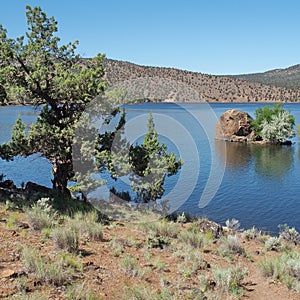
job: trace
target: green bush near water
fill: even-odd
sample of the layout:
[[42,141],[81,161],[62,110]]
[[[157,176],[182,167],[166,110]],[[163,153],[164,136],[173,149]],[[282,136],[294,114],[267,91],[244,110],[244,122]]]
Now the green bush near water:
[[272,109],[269,105],[262,108],[260,106],[255,112],[256,119],[251,124],[257,135],[263,139],[271,142],[276,144],[286,142],[288,138],[291,138],[295,136],[294,127],[295,123],[295,119],[288,110],[284,109],[282,103],[275,103]]

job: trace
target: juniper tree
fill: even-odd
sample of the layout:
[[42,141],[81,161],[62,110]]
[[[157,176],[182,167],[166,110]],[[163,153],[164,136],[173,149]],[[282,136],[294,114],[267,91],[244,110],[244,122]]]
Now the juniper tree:
[[25,125],[19,120],[14,128],[12,140],[0,146],[0,157],[6,159],[12,159],[17,155],[27,156],[39,152],[51,161],[53,168],[53,188],[64,194],[69,194],[67,184],[74,174],[72,164],[72,143],[74,135],[74,127],[81,113],[93,98],[104,91],[105,85],[102,79],[104,74],[103,67],[104,56],[99,54],[93,59],[82,61],[76,53],[77,42],[60,45],[60,39],[57,35],[58,27],[54,17],[47,17],[46,13],[42,11],[40,7],[33,7],[27,6],[26,11],[28,30],[25,35],[13,40],[7,36],[7,31],[0,23],[0,84],[9,96],[13,94],[28,99],[35,106],[43,105],[43,109],[36,122],[30,129],[28,134],[25,133]]
[[[19,117],[13,129],[11,141],[0,146],[0,157],[7,160],[13,160],[15,156],[20,155],[26,157],[34,153],[40,153],[52,163],[53,181],[53,188],[65,195],[70,195],[67,185],[69,180],[74,179],[75,172],[73,167],[74,153],[73,148],[75,140],[79,144],[80,150],[86,151],[82,156],[80,152],[76,158],[80,160],[86,159],[89,165],[94,159],[90,145],[94,145],[94,141],[83,138],[79,142],[75,130],[82,113],[96,96],[103,95],[105,88],[103,64],[104,56],[99,53],[95,58],[84,60],[76,54],[77,42],[60,45],[60,39],[57,35],[58,27],[54,17],[49,17],[38,7],[27,6],[26,11],[28,30],[25,35],[15,39],[10,39],[7,35],[7,31],[0,23],[0,83],[2,94],[9,99],[21,103],[30,103],[36,106],[43,106],[42,111],[27,133],[25,125]],[[166,146],[158,142],[152,116],[148,123],[148,132],[142,145],[131,147],[130,158],[118,154],[127,152],[128,142],[123,143],[120,131],[125,122],[125,115],[122,114],[118,123],[112,131],[98,135],[96,142],[97,166],[100,172],[107,168],[113,172],[113,168],[123,168],[123,173],[131,176],[134,189],[146,200],[156,200],[162,196],[165,176],[175,174],[180,167],[181,162],[177,160],[175,155],[167,152]],[[94,169],[89,167],[77,178],[79,182],[76,191],[81,191],[81,184],[86,186],[88,191],[94,185],[89,177]],[[101,106],[101,99],[119,103],[122,97],[118,94],[114,94],[107,97],[99,97]],[[98,100],[97,113],[110,112],[110,103],[105,103],[106,108],[100,109]],[[114,109],[111,113],[111,119],[121,111]],[[156,181],[143,181],[150,174]],[[131,163],[125,168],[124,161]],[[121,148],[115,151],[114,146]],[[89,151],[85,150],[89,144]]]
[[[97,155],[98,164],[102,170],[108,170],[114,179],[127,174],[131,183],[132,190],[136,192],[138,202],[154,202],[163,196],[164,190],[163,186],[165,181],[166,176],[171,176],[176,174],[179,170],[182,164],[181,159],[177,159],[176,155],[168,150],[165,144],[159,142],[152,114],[150,113],[147,123],[147,132],[142,143],[138,144],[130,145],[127,140],[123,136],[123,127],[119,126],[118,130],[110,133],[106,132],[99,136],[98,142]],[[125,119],[123,119],[123,122],[119,122],[119,125],[125,125]],[[122,118],[126,118],[123,114]]]
[[174,152],[168,152],[167,146],[163,143],[160,143],[158,139],[158,134],[156,130],[152,114],[150,112],[147,124],[147,132],[142,144],[131,146],[129,154],[129,160],[133,171],[130,177],[133,190],[138,194],[138,200],[144,201],[146,202],[155,201],[163,196],[164,192],[163,186],[165,181],[166,176],[171,176],[176,174],[179,170],[182,164],[182,160],[177,158]]

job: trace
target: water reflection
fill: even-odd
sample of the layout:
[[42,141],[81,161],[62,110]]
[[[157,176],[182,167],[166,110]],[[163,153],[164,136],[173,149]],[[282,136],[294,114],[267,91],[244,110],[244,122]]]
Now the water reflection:
[[[245,167],[249,165],[251,161],[251,151],[250,146],[249,148],[247,144],[228,142],[219,140],[215,140],[215,145],[216,151],[219,156],[226,165],[227,169],[233,169],[241,168]],[[225,148],[224,146],[225,143]]]
[[[255,172],[261,175],[280,179],[287,174],[293,166],[294,158],[294,146],[288,146],[262,145],[252,144],[234,143],[215,140],[215,145],[216,151],[220,158],[226,163],[227,169],[232,170],[248,167],[252,162],[254,165]],[[226,147],[222,146],[222,143],[226,143]],[[226,151],[223,149],[226,148]]]
[[267,176],[271,176],[279,179],[286,175],[290,170],[293,164],[294,158],[294,146],[285,146],[263,145],[252,145],[252,153],[255,159],[255,169],[257,173]]

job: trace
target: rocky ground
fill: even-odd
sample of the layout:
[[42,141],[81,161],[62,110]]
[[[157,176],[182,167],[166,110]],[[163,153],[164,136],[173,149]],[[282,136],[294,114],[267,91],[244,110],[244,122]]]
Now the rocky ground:
[[[0,206],[0,298],[17,299],[237,299],[299,299],[300,258],[297,233],[287,227],[278,238],[266,236],[254,229],[239,231],[234,221],[228,223],[229,227],[224,228],[205,219],[190,221],[183,215],[172,221],[160,220],[154,214],[133,212],[118,208],[118,216],[99,224],[94,212],[84,213],[74,213],[72,217],[56,212],[48,205],[42,204],[29,209],[19,208],[11,201],[3,201]],[[69,233],[69,239],[61,240],[61,236]]]

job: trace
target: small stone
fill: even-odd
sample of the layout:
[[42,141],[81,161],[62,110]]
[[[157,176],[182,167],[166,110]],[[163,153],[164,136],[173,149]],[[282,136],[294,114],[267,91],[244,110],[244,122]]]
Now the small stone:
[[89,266],[94,264],[94,262],[90,260],[87,260],[83,261],[83,263],[84,266]]
[[14,276],[15,275],[15,271],[11,269],[7,269],[3,271],[0,273],[0,279],[5,278],[9,278]]

